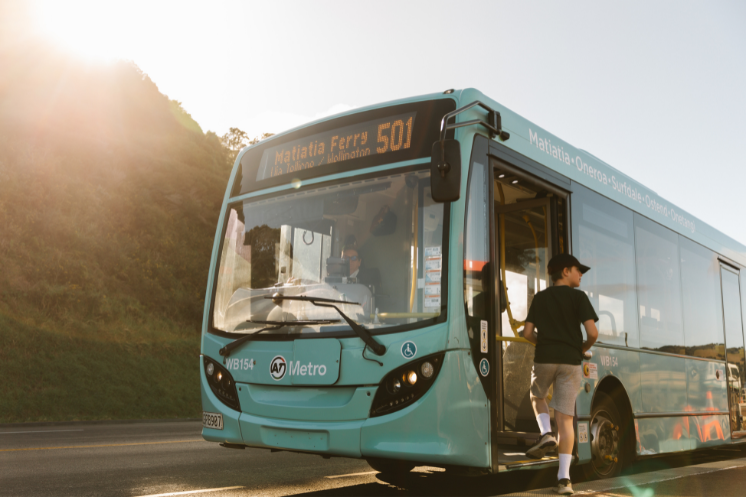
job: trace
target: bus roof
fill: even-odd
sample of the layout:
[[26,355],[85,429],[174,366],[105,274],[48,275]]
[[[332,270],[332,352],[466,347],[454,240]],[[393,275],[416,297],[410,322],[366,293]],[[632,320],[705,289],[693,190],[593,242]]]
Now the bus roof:
[[[459,108],[475,101],[480,101],[501,113],[503,129],[510,133],[510,138],[501,144],[602,195],[709,248],[734,262],[746,267],[746,246],[707,224],[683,209],[676,206],[629,176],[589,153],[573,146],[500,104],[476,89],[468,88],[447,94],[442,93],[430,94],[376,104],[325,117],[273,136],[262,143],[309,126],[348,115],[398,104],[428,100],[448,98],[455,99]],[[482,111],[478,108],[458,116],[459,122],[476,118],[476,113]],[[459,128],[456,133],[475,132],[471,129]],[[240,161],[243,151],[236,160],[236,166]]]
[[576,148],[488,97],[476,89],[465,89],[457,92],[460,107],[478,99],[501,113],[503,128],[510,133],[510,138],[502,144],[519,153],[596,192],[711,249],[741,265],[746,266],[746,246],[705,223],[687,211],[666,200],[650,189],[586,151]]

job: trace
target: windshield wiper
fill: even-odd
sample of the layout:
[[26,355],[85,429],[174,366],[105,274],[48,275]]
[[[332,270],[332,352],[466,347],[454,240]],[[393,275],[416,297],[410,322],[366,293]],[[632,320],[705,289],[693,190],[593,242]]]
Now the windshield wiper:
[[316,320],[282,321],[271,321],[247,320],[246,322],[258,324],[266,324],[271,325],[253,333],[245,335],[229,343],[219,350],[220,355],[227,358],[233,350],[242,344],[252,339],[255,335],[268,330],[277,330],[287,326],[313,325],[338,323],[340,320]]
[[285,321],[271,321],[253,320],[249,320],[245,322],[257,324],[279,325],[284,326],[292,325],[296,326],[301,325],[313,325],[330,324],[339,323],[341,320],[307,320]]
[[368,346],[372,349],[375,354],[380,356],[384,355],[386,351],[386,347],[375,340],[366,329],[354,321],[341,311],[335,304],[360,305],[359,303],[318,297],[298,296],[285,296],[277,293],[272,296],[265,296],[264,299],[271,299],[277,306],[284,300],[300,301],[309,302],[316,306],[334,308],[353,330],[364,342]]

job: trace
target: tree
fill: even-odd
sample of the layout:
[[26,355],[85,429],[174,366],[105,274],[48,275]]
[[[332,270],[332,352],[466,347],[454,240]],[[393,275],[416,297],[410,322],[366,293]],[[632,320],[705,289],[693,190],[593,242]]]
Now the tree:
[[273,133],[263,133],[260,137],[249,138],[248,134],[238,128],[231,127],[229,131],[220,138],[221,142],[228,151],[229,166],[232,165],[241,149],[247,146],[253,145],[266,138],[273,136]]

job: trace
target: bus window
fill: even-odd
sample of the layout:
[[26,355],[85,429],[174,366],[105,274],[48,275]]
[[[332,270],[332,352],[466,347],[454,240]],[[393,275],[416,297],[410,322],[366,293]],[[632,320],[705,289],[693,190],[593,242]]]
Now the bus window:
[[637,265],[638,297],[640,324],[640,341],[642,347],[669,353],[684,354],[684,347],[679,260],[678,235],[667,229],[637,214],[634,219],[635,231],[635,246]]
[[724,340],[719,271],[719,264],[714,253],[695,243],[679,235],[679,240],[681,255],[681,276],[686,354],[691,356],[724,360]]
[[633,222],[633,215],[631,211],[577,184],[572,198],[573,218],[578,228],[573,231],[575,252],[582,263],[592,267],[591,271],[584,275],[580,289],[586,292],[599,316],[598,326],[600,342],[633,347],[639,346]]
[[[231,204],[227,213],[214,300],[213,326],[221,331],[246,333],[258,330],[265,326],[251,321],[341,320],[334,309],[317,307],[308,302],[286,301],[278,305],[266,297],[274,294],[315,296],[359,303],[342,305],[343,312],[372,330],[419,323],[439,317],[445,302],[441,302],[444,234],[444,205],[433,202],[430,194],[428,170],[312,187],[257,200],[253,198]],[[337,332],[350,329],[342,323],[282,328],[275,333],[310,333]]]

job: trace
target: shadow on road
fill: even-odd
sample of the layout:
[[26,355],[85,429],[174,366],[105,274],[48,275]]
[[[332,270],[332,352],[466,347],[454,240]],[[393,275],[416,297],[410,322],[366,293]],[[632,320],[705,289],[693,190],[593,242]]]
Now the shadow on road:
[[467,477],[446,472],[415,472],[404,475],[393,475],[380,473],[376,475],[377,483],[367,483],[334,489],[297,494],[304,496],[390,496],[408,495],[417,496],[461,496],[465,495],[486,496],[514,492],[524,490],[528,487],[533,488],[541,488],[554,484],[556,477],[556,470],[544,470],[542,471],[524,471],[519,475],[515,473],[481,476]]

